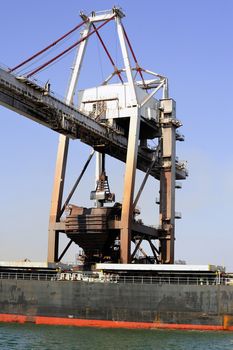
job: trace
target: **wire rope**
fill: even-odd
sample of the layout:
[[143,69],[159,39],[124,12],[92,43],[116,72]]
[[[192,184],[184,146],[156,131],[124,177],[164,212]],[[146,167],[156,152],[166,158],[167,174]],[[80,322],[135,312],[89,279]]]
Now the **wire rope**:
[[54,46],[59,42],[81,27],[84,24],[89,20],[86,19],[73,28],[68,32],[63,35],[52,43],[38,52],[33,55],[16,66],[11,69],[10,68],[10,72],[12,72],[29,62],[49,49]]
[[85,37],[83,37],[72,45],[67,48],[67,49],[63,51],[59,54],[43,64],[36,69],[29,73],[26,77],[29,78],[33,75],[37,73],[58,59],[63,56],[68,52],[69,52],[74,48],[80,44],[81,42],[85,40],[100,29],[101,28],[115,17],[115,15],[114,15],[104,22],[98,27],[92,31],[88,33]]
[[46,52],[45,52],[42,54],[36,59],[31,63],[27,64],[25,64],[25,67],[20,70],[17,71],[17,74],[27,74],[27,69],[29,74],[30,71],[28,69],[36,64],[40,62],[58,49],[60,48],[66,43],[74,37],[76,33],[74,31],[70,36],[66,38],[61,42],[51,48]]

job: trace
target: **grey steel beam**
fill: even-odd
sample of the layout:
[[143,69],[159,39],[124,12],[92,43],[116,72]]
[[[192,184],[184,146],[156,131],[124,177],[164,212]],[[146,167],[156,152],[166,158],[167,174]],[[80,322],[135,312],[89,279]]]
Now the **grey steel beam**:
[[60,219],[63,214],[72,197],[84,174],[95,152],[92,150],[79,176],[75,182],[69,194],[64,202],[64,203],[61,209],[60,214]]
[[141,243],[143,239],[143,237],[141,237],[135,245],[135,247],[133,253],[131,255],[131,261],[134,259],[135,255],[139,249]]
[[70,240],[61,254],[58,259],[59,263],[61,260],[64,256],[73,242],[71,239]]

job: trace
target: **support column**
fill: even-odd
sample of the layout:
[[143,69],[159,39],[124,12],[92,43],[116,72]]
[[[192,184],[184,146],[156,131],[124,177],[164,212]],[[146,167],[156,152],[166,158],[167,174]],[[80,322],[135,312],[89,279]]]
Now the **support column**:
[[160,238],[160,260],[162,264],[174,263],[174,244],[175,236],[174,238],[175,226],[175,212],[174,207],[175,195],[173,176],[171,169],[162,169],[160,180],[160,225],[162,226],[163,232],[162,236]]
[[[57,155],[57,159],[55,171],[54,185],[53,189],[52,198],[49,221],[48,240],[48,254],[47,258],[48,262],[52,263],[58,261],[59,251],[59,229],[56,228],[56,224],[59,222],[60,218],[65,177],[67,161],[69,143],[69,139],[64,135],[60,135]],[[72,71],[65,101],[68,104],[73,104],[73,99],[75,92],[80,71],[87,43],[87,39],[80,43],[80,45],[75,58],[74,65]],[[82,33],[81,32],[81,37],[85,37],[88,33],[90,28],[89,22],[86,27]]]
[[160,178],[160,224],[162,227],[163,232],[159,239],[160,241],[160,262],[165,264],[174,263],[174,244],[175,238],[174,234],[175,230],[175,182],[176,168],[175,164],[176,146],[176,124],[174,123],[175,115],[175,102],[171,99],[161,100],[161,127],[162,131],[161,148],[161,158],[162,166]]
[[130,118],[129,136],[128,140],[127,153],[125,173],[124,182],[124,187],[122,207],[121,222],[120,249],[120,257],[121,263],[129,263],[130,259],[131,235],[131,229],[133,217],[133,204],[134,194],[135,180],[137,159],[138,147],[138,143],[140,127],[140,118],[139,109],[135,107],[135,115]]
[[60,135],[59,140],[55,172],[54,183],[51,205],[49,221],[48,242],[48,262],[54,262],[58,261],[59,239],[59,231],[56,230],[55,225],[59,221],[60,217],[60,213],[62,204],[62,200],[64,185],[65,176],[67,160],[69,141],[68,137],[64,136],[65,135]]
[[138,148],[138,143],[140,127],[140,111],[138,107],[137,97],[130,62],[123,29],[121,24],[121,20],[118,16],[116,19],[118,33],[122,54],[127,77],[130,92],[131,102],[130,100],[131,109],[128,140],[127,153],[124,182],[123,197],[121,219],[120,248],[120,263],[130,263],[131,234],[131,230],[133,215],[133,203],[136,168]]

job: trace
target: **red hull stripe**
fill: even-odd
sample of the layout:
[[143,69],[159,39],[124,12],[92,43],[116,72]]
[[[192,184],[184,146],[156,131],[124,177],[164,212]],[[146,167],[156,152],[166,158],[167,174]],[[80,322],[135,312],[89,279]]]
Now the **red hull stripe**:
[[0,314],[0,322],[12,323],[31,323],[49,325],[56,325],[86,327],[118,328],[143,329],[170,329],[193,330],[229,330],[233,331],[233,326],[229,326],[225,327],[224,326],[192,324],[179,324],[157,323],[135,322],[120,321],[98,320],[77,319],[71,318],[48,317],[40,316],[31,316],[8,314]]

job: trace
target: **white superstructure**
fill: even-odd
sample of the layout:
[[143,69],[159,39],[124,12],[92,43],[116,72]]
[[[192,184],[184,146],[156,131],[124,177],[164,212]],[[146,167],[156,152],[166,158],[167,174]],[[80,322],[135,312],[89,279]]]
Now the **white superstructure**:
[[[96,118],[107,119],[130,117],[132,112],[131,103],[130,87],[128,83],[122,84],[111,84],[94,87],[78,91],[78,109],[83,112]],[[149,95],[145,90],[138,86],[135,86],[137,96],[139,105],[143,105],[140,109],[141,116],[149,120],[153,120],[158,121],[159,113],[159,102],[155,98],[151,98],[151,99],[144,103]]]

